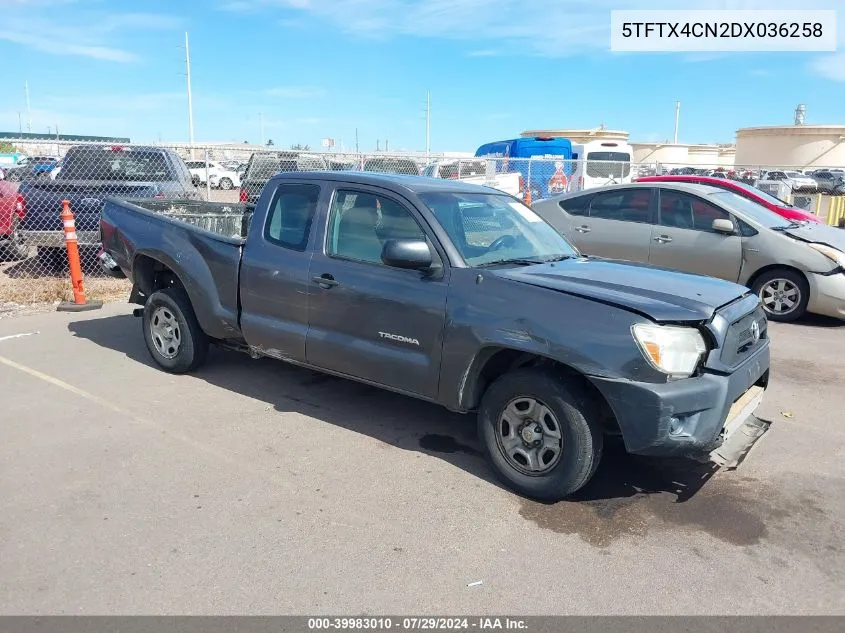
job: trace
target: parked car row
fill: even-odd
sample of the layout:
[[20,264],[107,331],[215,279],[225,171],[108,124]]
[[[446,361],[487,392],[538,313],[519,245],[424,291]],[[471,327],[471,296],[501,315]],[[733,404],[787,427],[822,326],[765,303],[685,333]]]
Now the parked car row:
[[562,196],[534,203],[533,209],[587,255],[634,262],[714,277],[746,285],[759,296],[768,318],[779,321],[794,321],[808,311],[845,320],[845,232],[821,223],[802,220],[797,210],[776,205],[758,194],[703,182],[670,177],[651,177],[626,185],[616,185]]

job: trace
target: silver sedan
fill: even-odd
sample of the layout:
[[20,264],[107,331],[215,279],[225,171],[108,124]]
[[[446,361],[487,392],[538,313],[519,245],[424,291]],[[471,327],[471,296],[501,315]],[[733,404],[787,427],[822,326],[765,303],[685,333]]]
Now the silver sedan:
[[681,183],[634,183],[597,188],[540,201],[533,205],[533,210],[575,244],[584,254],[651,264],[660,267],[712,276],[746,285],[759,295],[769,318],[776,321],[792,321],[809,312],[845,319],[845,231],[820,224],[799,224],[786,219],[753,202],[728,191],[704,185]]

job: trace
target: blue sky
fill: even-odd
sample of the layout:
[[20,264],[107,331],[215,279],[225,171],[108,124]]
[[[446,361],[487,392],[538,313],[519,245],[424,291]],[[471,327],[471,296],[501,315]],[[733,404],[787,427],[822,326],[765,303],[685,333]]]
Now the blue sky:
[[[672,137],[675,99],[682,102],[680,141],[693,143],[732,142],[737,127],[791,123],[796,104],[807,104],[807,123],[845,123],[845,7],[840,0],[809,0],[800,4],[806,8],[839,8],[839,53],[615,54],[609,52],[610,9],[681,8],[677,0],[213,0],[198,2],[93,0],[0,0],[0,54],[4,95],[0,105],[0,131],[18,131],[19,111],[26,131],[25,81],[29,82],[33,132],[58,127],[62,133],[128,135],[135,141],[187,141],[188,135],[183,32],[190,32],[195,140],[260,142],[260,114],[264,122],[264,135],[280,146],[304,142],[316,148],[324,136],[353,149],[357,127],[361,149],[373,149],[387,137],[391,149],[425,149],[425,91],[431,91],[431,149],[473,151],[480,143],[516,136],[526,128],[606,126],[629,131],[635,141],[661,141]],[[682,8],[795,9],[794,1],[688,1]]]

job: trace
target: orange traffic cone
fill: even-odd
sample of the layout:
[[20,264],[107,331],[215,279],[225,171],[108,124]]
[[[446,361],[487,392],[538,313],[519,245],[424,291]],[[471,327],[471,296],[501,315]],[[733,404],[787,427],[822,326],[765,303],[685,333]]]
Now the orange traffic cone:
[[74,215],[70,209],[70,204],[68,200],[64,200],[61,215],[63,226],[74,300],[70,302],[63,302],[57,307],[57,311],[69,311],[73,312],[97,309],[102,307],[102,302],[96,301],[87,301],[83,284],[83,276],[79,254]]
[[530,186],[527,186],[524,193],[523,201],[526,206],[531,206],[532,202],[531,195]]

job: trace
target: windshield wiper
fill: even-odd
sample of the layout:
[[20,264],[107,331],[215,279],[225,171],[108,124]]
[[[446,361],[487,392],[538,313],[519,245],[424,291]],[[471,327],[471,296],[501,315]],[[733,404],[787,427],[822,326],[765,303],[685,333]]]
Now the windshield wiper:
[[511,264],[527,266],[528,265],[535,265],[561,261],[572,258],[572,255],[557,255],[544,258],[539,257],[535,259],[522,258],[502,259],[484,263],[478,265],[478,267],[485,267],[497,265]]
[[545,263],[545,261],[543,260],[520,258],[514,258],[510,259],[503,259],[487,262],[477,265],[478,268],[499,265],[512,264],[525,266],[530,265],[535,265]]
[[782,226],[772,227],[771,226],[772,230],[780,231],[784,231],[790,229],[797,228],[801,228],[803,225],[796,222],[789,222],[791,223],[786,226]]

